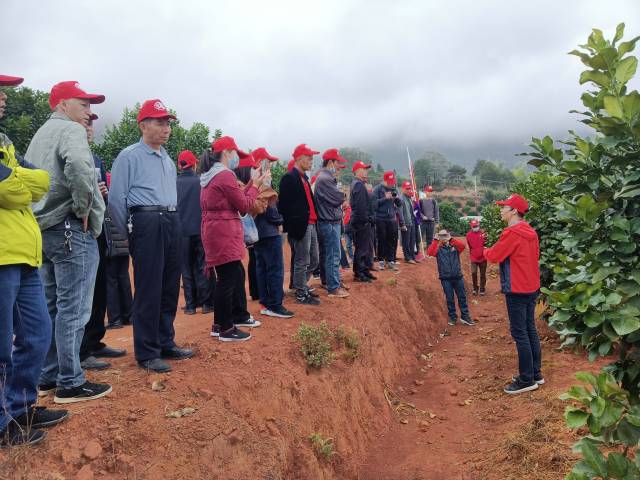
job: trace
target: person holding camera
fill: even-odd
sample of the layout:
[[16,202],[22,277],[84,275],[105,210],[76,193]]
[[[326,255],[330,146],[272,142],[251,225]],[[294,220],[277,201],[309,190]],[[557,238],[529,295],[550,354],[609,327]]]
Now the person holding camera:
[[383,182],[377,185],[373,190],[373,200],[375,208],[375,217],[378,246],[378,258],[381,270],[386,267],[393,270],[398,270],[395,260],[398,241],[398,217],[397,213],[402,204],[398,196],[396,188],[397,179],[393,171],[386,171],[383,176]]

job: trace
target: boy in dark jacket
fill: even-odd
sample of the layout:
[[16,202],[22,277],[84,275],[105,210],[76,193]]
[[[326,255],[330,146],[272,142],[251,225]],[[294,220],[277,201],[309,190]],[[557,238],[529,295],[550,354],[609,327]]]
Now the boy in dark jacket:
[[[480,223],[476,220],[470,222],[470,229],[466,236],[467,243],[469,247],[470,252],[471,268],[473,284],[473,295],[485,295],[487,262],[484,256],[484,249],[486,241],[486,235],[484,231],[480,229]],[[480,283],[478,286],[478,270],[480,273]]]
[[469,314],[461,265],[460,260],[460,254],[465,248],[463,243],[451,237],[450,233],[446,230],[441,230],[428,248],[427,255],[436,257],[439,275],[446,298],[449,318],[448,324],[452,326],[456,325],[457,319],[457,315],[455,305],[455,296],[458,296],[458,303],[461,314],[461,323],[465,325],[471,326],[475,325]]
[[523,218],[528,209],[528,202],[521,196],[514,194],[507,199],[496,203],[501,206],[500,212],[502,220],[508,225],[503,231],[498,241],[493,247],[484,250],[484,255],[489,262],[500,263],[500,275],[502,291],[505,295],[511,333],[516,345],[519,362],[519,375],[512,377],[512,383],[504,389],[505,393],[516,394],[536,389],[545,382],[541,372],[541,348],[535,324],[535,305],[540,289],[539,254],[539,241],[535,231]]

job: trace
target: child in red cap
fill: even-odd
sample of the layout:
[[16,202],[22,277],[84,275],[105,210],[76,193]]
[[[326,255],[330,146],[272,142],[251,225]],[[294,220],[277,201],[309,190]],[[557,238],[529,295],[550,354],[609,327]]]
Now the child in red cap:
[[[486,241],[486,234],[480,227],[480,223],[475,219],[470,222],[470,229],[466,236],[467,243],[469,247],[470,253],[471,267],[473,286],[473,295],[485,295],[487,262],[484,256],[484,249]],[[478,286],[478,270],[480,273],[480,283]]]

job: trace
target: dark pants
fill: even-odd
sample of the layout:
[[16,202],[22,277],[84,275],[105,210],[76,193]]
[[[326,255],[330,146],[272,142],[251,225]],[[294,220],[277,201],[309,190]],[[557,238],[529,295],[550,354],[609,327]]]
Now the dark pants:
[[159,358],[162,350],[174,347],[175,331],[173,325],[177,309],[180,285],[179,244],[180,227],[179,218],[175,213],[161,212],[135,212],[133,216],[133,230],[129,237],[129,245],[134,267],[134,280],[135,292],[132,316],[135,356],[138,362]]
[[396,258],[396,254],[398,239],[398,223],[394,220],[376,220],[376,226],[378,246],[378,259],[381,261],[394,262]]
[[435,221],[426,220],[421,223],[422,235],[422,240],[427,247],[431,244],[434,238],[435,228]]
[[340,248],[341,252],[340,257],[340,264],[341,268],[345,268],[343,269],[349,268],[350,264],[343,244],[341,239],[340,244]]
[[441,279],[442,286],[445,294],[449,318],[451,320],[457,320],[457,317],[455,301],[455,295],[458,299],[458,305],[463,319],[470,319],[465,290],[464,281],[462,277],[455,279]]
[[535,324],[535,304],[538,296],[538,292],[530,294],[505,294],[506,302],[510,325],[511,334],[516,344],[519,363],[519,373],[521,381],[528,383],[532,382],[535,375],[540,375],[541,371],[541,349],[538,335]]
[[352,232],[354,247],[354,253],[353,270],[355,277],[365,277],[372,264],[373,252],[373,243],[371,238],[372,232],[371,226],[368,223],[361,226],[353,226],[353,232]]
[[283,297],[284,265],[281,237],[279,236],[263,238],[258,241],[254,246],[256,258],[256,269],[260,303],[269,310],[278,309],[282,308]]
[[184,298],[186,307],[193,309],[202,306],[213,306],[213,301],[215,286],[215,275],[208,279],[205,274],[205,254],[200,235],[196,235],[181,238],[181,268]]
[[235,323],[239,323],[247,320],[250,316],[247,310],[247,305],[245,287],[245,271],[240,261],[235,261],[224,264],[215,267],[217,281],[214,298],[214,323],[220,325],[221,331],[226,331],[233,327]]
[[[377,245],[377,230],[374,222],[368,226],[369,230],[370,255],[367,256],[366,261],[367,268],[370,270],[373,266],[373,262],[377,255],[376,249]],[[355,244],[355,238],[354,241]]]
[[105,261],[107,289],[107,315],[109,324],[113,324],[119,321],[123,323],[128,323],[131,316],[133,299],[129,271],[129,255],[121,255],[106,258]]
[[247,268],[248,277],[249,289],[250,296],[252,300],[259,300],[259,294],[257,277],[256,268],[256,258],[255,253],[253,247],[248,247],[248,256],[249,258]]
[[326,286],[326,255],[325,242],[321,231],[319,227],[318,228],[319,222],[316,229],[318,244],[318,250],[319,260],[318,267],[314,270],[313,275],[319,275],[321,280],[321,284]]
[[401,231],[403,253],[405,261],[415,260],[416,253],[415,252],[415,225],[408,225],[406,231]]
[[471,269],[473,285],[474,290],[478,290],[478,269],[480,273],[480,281],[479,288],[484,290],[486,286],[486,279],[487,261],[480,263],[471,262]]
[[293,290],[294,265],[295,263],[295,250],[293,242],[293,240],[287,234],[287,239],[290,249],[290,273],[289,290]]
[[97,239],[99,256],[99,260],[95,283],[90,320],[85,326],[84,332],[80,349],[80,360],[83,361],[94,352],[106,346],[102,341],[106,333],[105,322],[105,318],[107,307],[107,284],[105,259],[106,251],[106,240],[103,233]]

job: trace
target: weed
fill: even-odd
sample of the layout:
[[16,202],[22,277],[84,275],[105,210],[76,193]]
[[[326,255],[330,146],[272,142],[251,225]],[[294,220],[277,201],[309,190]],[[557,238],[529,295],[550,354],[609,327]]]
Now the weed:
[[309,436],[309,440],[310,440],[317,454],[322,456],[325,460],[330,460],[333,456],[335,454],[333,440],[330,438],[323,438],[319,433],[314,433]]
[[327,323],[323,321],[317,326],[310,325],[302,323],[299,327],[295,338],[301,343],[300,350],[307,362],[309,366],[319,368],[330,365],[333,361],[335,356],[332,351],[331,342],[333,335]]
[[345,356],[347,359],[354,360],[359,356],[360,352],[360,339],[358,333],[354,328],[344,337],[344,344],[347,350]]

